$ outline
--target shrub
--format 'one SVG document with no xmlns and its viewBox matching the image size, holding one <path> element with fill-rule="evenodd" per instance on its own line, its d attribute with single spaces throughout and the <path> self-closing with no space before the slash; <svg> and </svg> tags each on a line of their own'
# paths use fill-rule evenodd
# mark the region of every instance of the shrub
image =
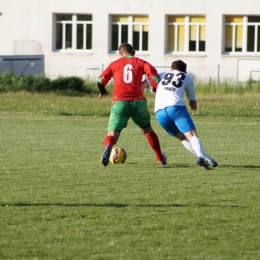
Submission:
<svg viewBox="0 0 260 260">
<path fill-rule="evenodd" d="M 17 87 L 18 79 L 14 73 L 7 71 L 0 76 L 0 91 L 3 92 L 12 91 L 16 91 L 17 89 Z"/>
<path fill-rule="evenodd" d="M 34 90 L 33 91 L 34 81 L 34 76 L 32 75 L 28 75 L 24 76 L 20 76 L 18 79 L 18 85 L 17 83 L 18 88 L 16 89 L 21 90 L 25 90 L 29 92 L 33 92 Z"/>
<path fill-rule="evenodd" d="M 95 81 L 88 79 L 83 79 L 79 77 L 59 77 L 52 80 L 43 75 L 39 75 L 37 76 L 33 75 L 17 76 L 13 73 L 7 71 L 0 75 L 0 92 L 17 91 L 40 92 L 47 92 L 52 91 L 63 95 L 76 96 L 81 96 L 86 95 L 93 96 L 98 94 L 99 92 Z M 251 79 L 244 83 L 238 82 L 231 79 L 225 79 L 220 82 L 210 79 L 207 81 L 201 81 L 195 82 L 195 87 L 196 93 L 201 94 L 229 94 L 260 93 L 260 81 L 255 81 Z M 113 81 L 110 84 L 106 86 L 107 91 L 112 92 L 113 88 Z M 145 95 L 149 95 L 149 93 L 145 93 Z"/>
<path fill-rule="evenodd" d="M 58 78 L 53 80 L 51 84 L 53 90 L 67 90 L 80 91 L 78 92 L 84 91 L 84 82 L 82 78 L 78 77 L 58 77 Z"/>
<path fill-rule="evenodd" d="M 34 76 L 34 80 L 32 88 L 32 91 L 43 92 L 47 92 L 52 90 L 51 81 L 51 80 L 43 75 L 39 75 L 41 76 Z"/>
</svg>

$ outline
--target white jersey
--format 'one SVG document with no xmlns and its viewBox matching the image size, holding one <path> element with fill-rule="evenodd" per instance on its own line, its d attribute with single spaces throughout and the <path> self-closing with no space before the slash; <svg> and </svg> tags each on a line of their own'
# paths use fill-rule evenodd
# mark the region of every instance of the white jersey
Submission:
<svg viewBox="0 0 260 260">
<path fill-rule="evenodd" d="M 190 76 L 186 73 L 175 70 L 169 70 L 171 71 L 164 72 L 159 74 L 160 78 L 160 82 L 157 87 L 155 101 L 155 112 L 156 112 L 169 106 L 185 106 L 184 95 L 184 91 L 188 100 L 195 100 L 194 82 Z"/>
</svg>

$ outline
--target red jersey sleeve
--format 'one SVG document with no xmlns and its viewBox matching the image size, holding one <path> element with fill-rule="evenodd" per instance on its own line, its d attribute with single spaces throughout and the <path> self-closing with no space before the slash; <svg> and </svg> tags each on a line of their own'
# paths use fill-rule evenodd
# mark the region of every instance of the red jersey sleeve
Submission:
<svg viewBox="0 0 260 260">
<path fill-rule="evenodd" d="M 155 92 L 159 83 L 160 79 L 159 75 L 158 75 L 157 71 L 150 63 L 146 62 L 145 61 L 144 67 L 144 71 L 146 75 L 150 81 L 151 84 L 153 88 L 154 93 Z"/>
<path fill-rule="evenodd" d="M 108 85 L 107 84 L 113 76 L 112 70 L 111 69 L 111 65 L 109 65 L 101 74 L 98 78 L 98 82 L 102 84 L 104 86 Z"/>
<path fill-rule="evenodd" d="M 149 79 L 151 83 L 151 84 L 153 87 L 157 87 L 160 80 L 160 78 L 158 74 L 156 69 L 150 64 L 147 62 L 145 62 L 144 67 L 144 71 L 146 75 Z"/>
</svg>

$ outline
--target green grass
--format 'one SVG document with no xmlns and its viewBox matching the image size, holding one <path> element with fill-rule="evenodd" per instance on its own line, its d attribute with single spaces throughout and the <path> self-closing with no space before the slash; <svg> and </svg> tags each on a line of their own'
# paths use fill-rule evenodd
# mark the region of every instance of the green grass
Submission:
<svg viewBox="0 0 260 260">
<path fill-rule="evenodd" d="M 260 127 L 259 96 L 236 95 L 220 96 L 199 96 L 199 108 L 204 107 L 205 113 L 198 110 L 193 117 L 206 151 L 218 161 L 219 167 L 213 171 L 206 171 L 195 164 L 196 158 L 187 152 L 178 141 L 170 137 L 161 129 L 152 115 L 152 124 L 160 139 L 162 148 L 168 156 L 168 166 L 159 167 L 152 152 L 141 133 L 131 121 L 120 137 L 118 145 L 126 149 L 128 156 L 125 164 L 102 167 L 100 161 L 108 118 L 107 116 L 85 116 L 105 114 L 110 107 L 110 99 L 100 100 L 83 97 L 66 97 L 44 94 L 7 93 L 0 95 L 0 212 L 1 216 L 0 229 L 0 259 L 156 259 L 260 259 L 260 204 L 259 200 L 260 170 L 258 139 Z M 152 97 L 149 97 L 149 108 L 153 107 Z M 102 112 L 96 112 L 102 107 Z"/>
<path fill-rule="evenodd" d="M 222 79 L 219 83 L 218 81 L 209 79 L 208 81 L 199 81 L 195 83 L 196 93 L 205 94 L 235 94 L 256 93 L 260 93 L 260 81 L 255 81 L 251 79 L 250 79 L 246 82 L 237 82 L 236 80 L 232 79 Z"/>
<path fill-rule="evenodd" d="M 39 116 L 55 116 L 59 115 L 74 116 L 108 116 L 110 111 L 111 103 L 111 95 L 101 100 L 98 100 L 97 96 L 93 97 L 86 96 L 82 97 L 62 96 L 52 93 L 33 93 L 23 92 L 15 93 L 9 92 L 0 94 L 0 114 L 8 115 L 11 114 L 21 114 Z M 190 111 L 193 116 L 206 116 L 245 117 L 254 117 L 259 118 L 260 102 L 260 93 L 246 93 L 244 94 L 230 94 L 226 95 L 218 94 L 197 94 L 198 107 L 198 111 Z M 148 105 L 149 110 L 153 115 L 154 103 L 154 94 L 147 93 Z"/>
</svg>

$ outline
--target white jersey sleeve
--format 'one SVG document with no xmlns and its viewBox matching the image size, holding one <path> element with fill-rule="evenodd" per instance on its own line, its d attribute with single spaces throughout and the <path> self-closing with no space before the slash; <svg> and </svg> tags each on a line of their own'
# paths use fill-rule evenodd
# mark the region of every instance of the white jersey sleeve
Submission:
<svg viewBox="0 0 260 260">
<path fill-rule="evenodd" d="M 184 99 L 184 92 L 188 100 L 196 100 L 195 98 L 194 83 L 191 77 L 186 73 L 175 70 L 169 70 L 171 71 L 164 72 L 159 74 L 160 78 L 160 82 L 158 86 L 156 91 L 155 104 L 155 112 L 166 107 L 171 106 L 186 106 Z"/>
<path fill-rule="evenodd" d="M 196 100 L 194 88 L 194 83 L 190 76 L 189 77 L 189 83 L 188 81 L 187 86 L 185 90 L 186 94 L 187 100 Z M 187 73 L 186 75 L 188 76 Z"/>
</svg>

